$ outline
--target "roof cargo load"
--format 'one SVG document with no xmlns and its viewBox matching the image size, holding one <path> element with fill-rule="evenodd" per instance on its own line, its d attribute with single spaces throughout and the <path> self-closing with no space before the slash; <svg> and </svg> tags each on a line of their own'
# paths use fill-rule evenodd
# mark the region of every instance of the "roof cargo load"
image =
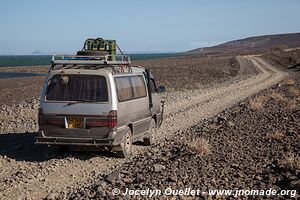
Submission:
<svg viewBox="0 0 300 200">
<path fill-rule="evenodd" d="M 61 69 L 77 69 L 81 68 L 90 69 L 97 69 L 109 66 L 112 67 L 116 66 L 121 68 L 121 71 L 124 71 L 124 67 L 125 68 L 131 69 L 131 63 L 129 55 L 124 55 L 123 53 L 116 43 L 116 40 L 106 40 L 99 38 L 94 39 L 89 37 L 84 43 L 82 50 L 78 51 L 76 55 L 54 55 L 52 58 L 52 65 L 50 70 Z M 121 54 L 116 54 L 116 49 L 117 47 Z"/>
<path fill-rule="evenodd" d="M 82 49 L 82 50 L 77 52 L 77 55 L 80 56 L 84 56 L 88 55 L 92 56 L 99 56 L 112 55 L 116 55 L 116 40 L 105 40 L 101 38 L 95 38 L 97 39 L 91 38 L 90 38 L 86 40 Z"/>
</svg>

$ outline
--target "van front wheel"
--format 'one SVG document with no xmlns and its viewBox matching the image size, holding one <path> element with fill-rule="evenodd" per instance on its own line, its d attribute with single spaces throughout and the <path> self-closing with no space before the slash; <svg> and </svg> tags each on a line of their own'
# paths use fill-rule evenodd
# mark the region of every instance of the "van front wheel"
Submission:
<svg viewBox="0 0 300 200">
<path fill-rule="evenodd" d="M 152 117 L 150 128 L 147 134 L 143 139 L 144 145 L 149 146 L 154 144 L 154 137 L 156 130 L 156 123 L 154 119 Z"/>
<path fill-rule="evenodd" d="M 132 135 L 131 131 L 129 127 L 127 127 L 125 131 L 125 133 L 122 139 L 120 146 L 118 146 L 120 150 L 116 151 L 116 153 L 117 157 L 121 158 L 125 158 L 131 155 L 132 151 Z"/>
</svg>

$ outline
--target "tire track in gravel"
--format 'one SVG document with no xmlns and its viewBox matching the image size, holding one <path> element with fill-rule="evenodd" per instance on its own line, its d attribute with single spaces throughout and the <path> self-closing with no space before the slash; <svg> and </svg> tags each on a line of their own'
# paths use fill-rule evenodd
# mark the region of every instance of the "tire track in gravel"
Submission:
<svg viewBox="0 0 300 200">
<path fill-rule="evenodd" d="M 47 196 L 48 193 L 63 191 L 75 187 L 79 187 L 92 182 L 93 178 L 99 174 L 107 173 L 123 163 L 128 159 L 119 159 L 107 156 L 97 154 L 97 156 L 84 158 L 84 155 L 64 158 L 62 157 L 56 157 L 40 162 L 17 161 L 13 159 L 1 159 L 0 166 L 3 170 L 0 173 L 0 199 L 16 199 L 20 197 L 30 197 L 34 199 L 38 199 Z M 238 102 L 260 91 L 277 83 L 285 77 L 286 73 L 274 68 L 259 57 L 251 56 L 236 57 L 242 68 L 251 67 L 246 61 L 249 60 L 259 69 L 259 73 L 255 76 L 224 86 L 202 90 L 184 92 L 178 100 L 173 102 L 166 106 L 166 112 L 165 120 L 162 125 L 158 130 L 156 136 L 158 140 L 168 137 L 173 133 L 180 130 L 184 130 L 205 118 L 211 117 Z M 39 156 L 39 152 L 34 152 L 34 147 L 26 146 L 22 149 L 23 153 L 33 154 L 30 157 Z M 148 147 L 136 146 L 135 151 L 133 156 L 135 156 Z"/>
<path fill-rule="evenodd" d="M 177 131 L 191 126 L 197 123 L 203 119 L 211 117 L 240 101 L 252 95 L 277 83 L 285 77 L 287 73 L 275 68 L 266 62 L 261 58 L 257 56 L 239 56 L 237 58 L 242 67 L 253 67 L 251 66 L 245 66 L 245 60 L 250 60 L 259 71 L 258 75 L 237 82 L 226 86 L 206 90 L 193 93 L 184 101 L 170 105 L 167 109 L 166 114 L 166 118 L 162 126 L 158 132 L 157 138 L 162 139 Z"/>
</svg>

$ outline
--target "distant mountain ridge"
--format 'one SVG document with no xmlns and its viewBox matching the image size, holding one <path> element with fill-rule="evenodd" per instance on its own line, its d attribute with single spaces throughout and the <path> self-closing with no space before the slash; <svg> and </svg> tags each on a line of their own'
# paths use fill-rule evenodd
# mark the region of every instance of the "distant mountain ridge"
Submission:
<svg viewBox="0 0 300 200">
<path fill-rule="evenodd" d="M 277 47 L 286 48 L 291 48 L 300 47 L 300 33 L 288 33 L 286 34 L 282 34 L 266 35 L 250 37 L 242 39 L 235 40 L 224 43 L 211 47 L 207 47 L 194 49 L 186 52 L 186 53 L 193 54 L 203 54 L 226 53 L 244 53 L 259 52 L 263 52 Z"/>
<path fill-rule="evenodd" d="M 41 51 L 37 50 L 34 51 L 30 54 L 33 55 L 43 55 L 43 53 Z"/>
</svg>

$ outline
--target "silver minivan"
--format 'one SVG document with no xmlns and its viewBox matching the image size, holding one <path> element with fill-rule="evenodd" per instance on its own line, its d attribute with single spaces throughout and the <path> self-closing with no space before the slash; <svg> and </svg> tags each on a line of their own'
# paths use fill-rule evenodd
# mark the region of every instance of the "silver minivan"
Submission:
<svg viewBox="0 0 300 200">
<path fill-rule="evenodd" d="M 48 73 L 42 92 L 40 100 L 39 117 L 39 136 L 36 137 L 36 143 L 41 144 L 67 146 L 79 146 L 106 147 L 115 152 L 120 157 L 126 157 L 130 155 L 132 151 L 132 143 L 136 141 L 143 140 L 145 145 L 151 145 L 153 142 L 153 134 L 155 130 L 162 122 L 164 105 L 159 93 L 165 90 L 164 86 L 157 87 L 154 78 L 148 69 L 137 66 L 131 66 L 129 57 L 124 55 L 117 55 L 112 58 L 111 56 L 53 56 L 52 61 L 52 65 Z"/>
</svg>

